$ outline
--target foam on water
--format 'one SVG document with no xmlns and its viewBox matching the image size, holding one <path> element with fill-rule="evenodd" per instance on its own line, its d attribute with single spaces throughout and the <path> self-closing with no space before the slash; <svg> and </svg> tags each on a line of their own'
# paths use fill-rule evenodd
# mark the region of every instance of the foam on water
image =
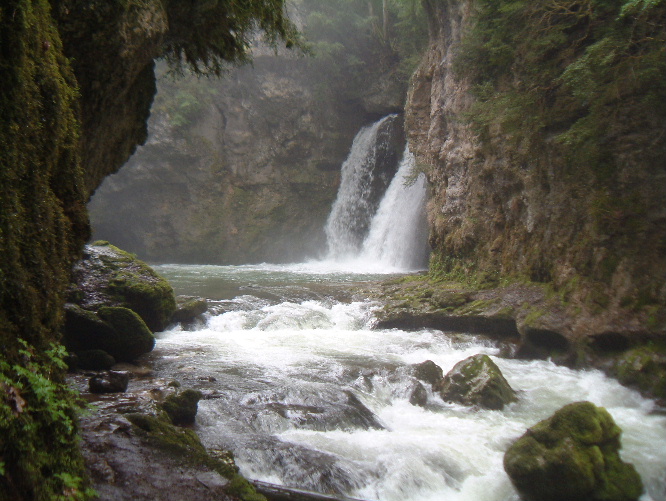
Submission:
<svg viewBox="0 0 666 501">
<path fill-rule="evenodd" d="M 416 332 L 370 329 L 372 304 L 361 302 L 344 304 L 333 301 L 286 302 L 274 304 L 248 303 L 254 305 L 211 317 L 203 329 L 192 331 L 175 330 L 161 334 L 157 350 L 180 352 L 182 365 L 189 349 L 198 371 L 214 375 L 222 381 L 225 373 L 243 374 L 242 387 L 235 395 L 232 383 L 226 386 L 225 399 L 201 401 L 198 431 L 208 446 L 227 446 L 239 440 L 237 458 L 244 474 L 267 482 L 293 484 L 295 478 L 313 488 L 320 484 L 293 455 L 297 449 L 316 456 L 321 463 L 314 468 L 333 486 L 321 484 L 320 489 L 350 487 L 346 494 L 365 499 L 385 501 L 514 501 L 518 499 L 502 467 L 502 457 L 508 445 L 530 427 L 567 403 L 586 399 L 607 408 L 624 431 L 622 457 L 635 464 L 648 489 L 643 501 L 663 501 L 666 487 L 666 417 L 650 414 L 655 404 L 596 371 L 576 371 L 545 361 L 522 361 L 497 358 L 498 348 L 469 339 L 453 341 L 441 331 L 427 330 Z M 409 378 L 400 368 L 430 359 L 447 371 L 458 361 L 479 352 L 491 354 L 513 388 L 519 392 L 520 400 L 503 411 L 474 411 L 459 405 L 446 404 L 430 391 L 427 408 L 411 405 L 408 400 Z M 317 398 L 327 401 L 344 391 L 352 391 L 386 428 L 381 430 L 352 427 L 316 429 L 301 424 L 292 416 L 319 405 Z M 230 437 L 230 430 L 250 422 L 251 430 L 272 443 L 273 447 L 247 445 L 246 438 Z M 234 404 L 240 408 L 248 402 L 248 393 L 265 404 L 245 414 L 234 415 Z M 295 405 L 296 411 L 272 412 L 274 408 L 288 409 Z M 283 452 L 277 444 L 283 444 L 289 452 Z"/>
</svg>

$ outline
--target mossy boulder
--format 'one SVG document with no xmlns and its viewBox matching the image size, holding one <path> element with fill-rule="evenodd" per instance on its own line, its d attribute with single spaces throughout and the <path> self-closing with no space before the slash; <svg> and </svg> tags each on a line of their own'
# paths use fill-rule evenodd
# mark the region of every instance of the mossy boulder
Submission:
<svg viewBox="0 0 666 501">
<path fill-rule="evenodd" d="M 150 330 L 154 332 L 164 330 L 169 324 L 176 309 L 175 295 L 169 283 L 146 264 L 131 255 L 106 242 L 101 241 L 85 247 L 83 259 L 76 264 L 73 271 L 74 283 L 70 290 L 69 300 L 87 310 L 95 311 L 104 306 L 120 306 L 131 309 L 141 317 Z"/>
<path fill-rule="evenodd" d="M 188 425 L 194 423 L 198 407 L 198 403 L 202 396 L 201 392 L 191 389 L 187 389 L 177 394 L 171 395 L 161 404 L 161 408 L 166 412 L 174 425 Z"/>
<path fill-rule="evenodd" d="M 617 358 L 610 372 L 624 385 L 634 387 L 646 394 L 666 402 L 666 347 L 662 345 L 656 345 L 652 344 L 634 348 L 625 352 Z"/>
<path fill-rule="evenodd" d="M 177 308 L 172 318 L 172 322 L 185 322 L 185 323 L 194 321 L 197 317 L 205 313 L 209 309 L 206 298 L 187 296 L 177 296 L 176 298 Z"/>
<path fill-rule="evenodd" d="M 576 402 L 568 405 L 557 411 L 554 415 L 531 428 L 508 449 L 504 457 L 504 468 L 524 501 L 633 501 L 638 499 L 644 491 L 641 478 L 632 465 L 623 462 L 619 455 L 621 430 L 607 411 L 589 402 Z"/>
<path fill-rule="evenodd" d="M 505 405 L 517 400 L 516 394 L 510 386 L 495 363 L 487 355 L 477 354 L 457 363 L 453 368 L 444 378 L 439 388 L 441 397 L 446 401 L 457 402 L 465 405 L 476 406 L 488 409 L 501 410 Z"/>
<path fill-rule="evenodd" d="M 102 359 L 94 353 L 101 350 L 117 361 L 130 362 L 153 349 L 156 339 L 138 314 L 128 308 L 107 306 L 100 308 L 98 312 L 89 311 L 70 303 L 65 306 L 65 324 L 63 330 L 63 337 L 65 345 L 69 351 L 77 353 L 81 368 L 99 369 L 108 367 L 84 367 L 81 363 L 81 353 L 88 360 L 92 354 L 98 361 Z"/>
<path fill-rule="evenodd" d="M 140 316 L 130 309 L 122 307 L 102 307 L 98 312 L 99 317 L 113 328 L 114 336 L 104 339 L 100 348 L 107 352 L 117 360 L 123 362 L 131 362 L 143 354 L 149 352 L 154 348 L 155 342 L 155 338 Z"/>
<path fill-rule="evenodd" d="M 63 329 L 63 340 L 65 345 L 70 352 L 78 352 L 90 350 L 102 349 L 101 347 L 106 344 L 106 340 L 115 336 L 114 330 L 108 323 L 103 320 L 93 311 L 86 310 L 75 304 L 69 303 L 65 305 L 65 321 Z"/>
</svg>

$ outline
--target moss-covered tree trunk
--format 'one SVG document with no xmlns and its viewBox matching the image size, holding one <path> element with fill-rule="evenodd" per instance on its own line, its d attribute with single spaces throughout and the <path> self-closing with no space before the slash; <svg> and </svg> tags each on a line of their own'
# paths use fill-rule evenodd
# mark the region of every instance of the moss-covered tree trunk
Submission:
<svg viewBox="0 0 666 501">
<path fill-rule="evenodd" d="M 76 447 L 74 413 L 62 377 L 64 372 L 57 348 L 52 345 L 62 319 L 65 288 L 68 282 L 71 266 L 88 234 L 88 225 L 81 185 L 82 176 L 78 155 L 78 123 L 76 115 L 76 83 L 67 61 L 62 54 L 62 45 L 51 16 L 48 0 L 4 0 L 0 9 L 0 223 L 0 500 L 50 499 L 69 494 L 76 498 L 82 493 L 79 478 L 83 467 Z"/>
</svg>

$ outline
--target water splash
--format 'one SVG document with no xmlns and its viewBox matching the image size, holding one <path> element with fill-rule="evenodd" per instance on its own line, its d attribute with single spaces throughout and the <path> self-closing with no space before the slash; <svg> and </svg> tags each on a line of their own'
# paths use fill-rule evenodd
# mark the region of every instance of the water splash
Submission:
<svg viewBox="0 0 666 501">
<path fill-rule="evenodd" d="M 382 272 L 410 271 L 424 268 L 427 263 L 427 230 L 425 217 L 426 185 L 425 177 L 421 174 L 411 185 L 407 182 L 415 163 L 414 156 L 405 148 L 400 164 L 388 187 L 382 194 L 377 182 L 378 176 L 386 176 L 392 170 L 381 164 L 383 159 L 376 152 L 387 147 L 380 131 L 390 120 L 395 120 L 395 115 L 391 115 L 360 131 L 354 141 L 349 155 L 342 168 L 342 179 L 338 194 L 325 228 L 328 245 L 328 255 L 324 262 L 333 268 L 342 266 L 349 269 Z"/>
<path fill-rule="evenodd" d="M 397 168 L 399 151 L 394 156 L 390 153 L 395 150 L 396 129 L 398 125 L 398 115 L 390 115 L 369 126 L 361 129 L 354 139 L 350 152 L 342 167 L 341 174 L 341 183 L 325 228 L 328 246 L 328 258 L 334 260 L 344 260 L 357 256 L 368 233 L 370 222 L 385 191 Z"/>
<path fill-rule="evenodd" d="M 368 237 L 364 241 L 360 259 L 369 262 L 378 261 L 390 267 L 408 270 L 422 268 L 427 262 L 427 229 L 425 217 L 426 187 L 425 176 L 421 173 L 411 185 L 409 179 L 415 164 L 414 155 L 406 148 L 399 169 L 386 192 L 377 212 L 372 220 Z"/>
</svg>

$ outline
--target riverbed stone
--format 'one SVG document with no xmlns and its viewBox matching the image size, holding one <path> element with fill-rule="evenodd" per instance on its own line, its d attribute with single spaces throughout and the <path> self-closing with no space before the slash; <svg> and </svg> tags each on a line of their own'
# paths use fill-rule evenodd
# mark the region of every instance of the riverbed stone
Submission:
<svg viewBox="0 0 666 501">
<path fill-rule="evenodd" d="M 177 308 L 172 317 L 172 322 L 193 322 L 196 318 L 205 313 L 208 309 L 207 299 L 201 297 L 185 296 L 177 296 L 176 298 Z"/>
<path fill-rule="evenodd" d="M 515 392 L 510 386 L 495 363 L 487 355 L 477 354 L 457 363 L 453 368 L 444 378 L 439 388 L 441 397 L 446 401 L 454 402 L 472 406 L 476 406 L 488 409 L 501 410 L 505 405 L 517 400 Z"/>
<path fill-rule="evenodd" d="M 91 377 L 89 381 L 89 388 L 92 393 L 121 393 L 126 391 L 129 383 L 129 375 L 127 372 L 115 371 L 107 371 L 107 372 Z"/>
<path fill-rule="evenodd" d="M 576 402 L 562 408 L 549 418 L 540 422 L 531 428 L 508 449 L 504 457 L 504 468 L 524 501 L 635 501 L 641 496 L 643 489 L 641 478 L 632 465 L 622 461 L 619 455 L 621 430 L 606 409 L 598 407 L 589 402 Z"/>
<path fill-rule="evenodd" d="M 198 408 L 198 403 L 203 395 L 200 391 L 189 389 L 184 390 L 184 391 L 168 396 L 160 406 L 167 414 L 174 425 L 189 425 L 194 424 Z"/>
<path fill-rule="evenodd" d="M 427 360 L 418 364 L 414 364 L 411 366 L 414 376 L 421 381 L 428 383 L 434 387 L 440 385 L 444 376 L 443 371 L 437 364 L 430 360 Z"/>
</svg>

